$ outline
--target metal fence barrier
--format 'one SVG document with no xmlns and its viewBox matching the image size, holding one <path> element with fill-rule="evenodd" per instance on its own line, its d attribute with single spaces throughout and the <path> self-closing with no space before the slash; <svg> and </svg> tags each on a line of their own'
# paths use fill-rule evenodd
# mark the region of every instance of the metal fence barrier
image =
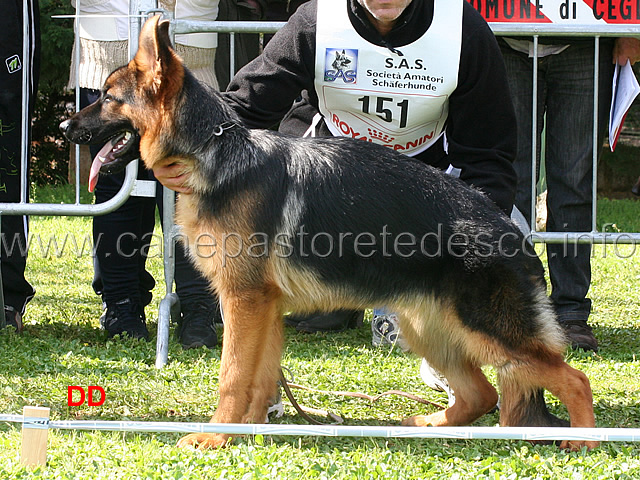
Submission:
<svg viewBox="0 0 640 480">
<path fill-rule="evenodd" d="M 590 232 L 550 232 L 536 231 L 535 219 L 536 215 L 537 179 L 532 174 L 531 193 L 531 238 L 534 243 L 627 244 L 635 244 L 640 243 L 640 233 L 634 232 L 598 232 L 597 225 L 597 177 L 598 155 L 602 147 L 598 143 L 598 127 L 597 123 L 599 86 L 598 84 L 599 70 L 600 37 L 640 37 L 640 25 L 598 25 L 590 26 L 590 31 L 585 31 L 583 26 L 579 28 L 571 25 L 546 24 L 540 25 L 514 25 L 501 23 L 489 25 L 497 36 L 515 36 L 532 37 L 534 45 L 533 54 L 533 83 L 532 102 L 533 106 L 532 117 L 532 153 L 531 166 L 532 172 L 536 172 L 537 160 L 536 156 L 537 146 L 537 97 L 539 36 L 587 37 L 594 37 L 594 70 L 593 74 L 594 84 L 593 104 L 594 112 L 593 118 L 592 197 L 592 219 Z"/>
<path fill-rule="evenodd" d="M 539 38 L 544 36 L 593 37 L 595 46 L 594 92 L 593 161 L 593 190 L 592 231 L 564 233 L 536 231 L 533 221 L 530 237 L 534 243 L 554 243 L 635 244 L 640 242 L 640 232 L 598 232 L 596 223 L 597 203 L 597 161 L 600 148 L 597 144 L 598 68 L 599 41 L 601 37 L 640 36 L 640 25 L 592 25 L 587 32 L 583 25 L 489 23 L 492 29 L 497 36 L 532 37 L 534 44 L 534 58 L 533 81 L 537 86 L 537 55 Z M 127 166 L 125 182 L 120 192 L 108 202 L 97 204 L 81 204 L 79 198 L 79 147 L 76 145 L 76 201 L 72 204 L 35 204 L 27 203 L 26 177 L 21 180 L 21 201 L 17 203 L 0 203 L 0 215 L 94 216 L 111 212 L 121 206 L 130 195 L 151 196 L 155 194 L 155 184 L 150 187 L 147 181 L 137 180 L 137 162 L 132 162 Z M 173 252 L 173 241 L 179 232 L 173 221 L 175 196 L 174 192 L 163 189 L 164 213 L 162 221 L 164 234 L 164 278 L 166 285 L 166 296 L 160 301 L 157 340 L 156 367 L 160 368 L 167 363 L 170 318 L 177 313 L 178 297 L 173 293 L 174 269 L 174 259 L 166 252 Z M 171 22 L 170 35 L 200 32 L 229 33 L 231 38 L 229 55 L 231 75 L 235 72 L 234 33 L 273 33 L 283 26 L 284 22 L 267 22 L 189 21 L 174 18 L 164 12 Z M 159 12 L 155 0 L 130 0 L 130 25 L 129 52 L 131 57 L 137 49 L 137 39 L 144 19 L 152 12 Z M 532 172 L 536 167 L 536 87 L 533 94 L 533 125 Z M 23 131 L 22 166 L 24 172 L 28 158 L 26 137 L 29 119 L 25 110 L 23 114 Z M 531 188 L 532 193 L 531 218 L 535 218 L 536 180 L 533 175 Z M 28 84 L 28 68 L 23 68 L 23 86 Z M 28 103 L 28 89 L 23 87 L 23 105 Z M 0 307 L 4 305 L 0 277 Z M 79 15 L 72 15 L 77 25 Z M 25 39 L 29 33 L 25 24 Z M 79 105 L 79 97 L 76 93 L 76 104 Z M 4 314 L 4 308 L 0 308 L 0 316 Z M 79 62 L 79 52 L 75 60 Z"/>
</svg>

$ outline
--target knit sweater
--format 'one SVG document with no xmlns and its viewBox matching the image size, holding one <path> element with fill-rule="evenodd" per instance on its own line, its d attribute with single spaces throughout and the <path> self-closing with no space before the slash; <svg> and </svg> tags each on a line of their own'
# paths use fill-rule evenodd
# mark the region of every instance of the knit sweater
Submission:
<svg viewBox="0 0 640 480">
<path fill-rule="evenodd" d="M 74 89 L 77 81 L 79 88 L 101 89 L 108 75 L 115 69 L 128 63 L 129 57 L 127 36 L 128 30 L 128 0 L 123 2 L 115 2 L 111 0 L 82 0 L 80 8 L 80 14 L 98 15 L 121 15 L 116 20 L 118 24 L 117 34 L 112 37 L 98 39 L 79 36 L 79 62 L 76 66 L 76 43 L 74 42 L 71 60 L 68 88 Z M 199 80 L 218 90 L 218 84 L 214 69 L 217 41 L 215 33 L 197 33 L 177 36 L 175 46 L 176 52 Z M 218 0 L 183 0 L 176 6 L 176 0 L 159 0 L 159 6 L 170 12 L 174 12 L 176 17 L 186 19 L 216 20 L 218 9 Z M 105 19 L 112 22 L 113 18 L 105 17 Z M 75 7 L 75 0 L 71 3 Z"/>
</svg>

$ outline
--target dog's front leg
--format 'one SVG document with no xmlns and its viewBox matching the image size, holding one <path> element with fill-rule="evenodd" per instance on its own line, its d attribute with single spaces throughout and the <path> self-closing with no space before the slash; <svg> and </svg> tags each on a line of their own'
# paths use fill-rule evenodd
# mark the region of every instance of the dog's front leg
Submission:
<svg viewBox="0 0 640 480">
<path fill-rule="evenodd" d="M 258 290 L 237 292 L 223 292 L 221 298 L 225 318 L 222 356 L 220 370 L 220 398 L 218 407 L 211 421 L 213 423 L 223 423 L 260 422 L 264 420 L 267 408 L 267 402 L 275 392 L 279 364 L 282 348 L 282 338 L 278 302 L 278 292 L 276 288 L 264 287 Z M 178 443 L 178 447 L 195 446 L 201 449 L 222 447 L 230 440 L 230 435 L 198 433 L 185 436 Z"/>
<path fill-rule="evenodd" d="M 247 423 L 263 423 L 266 418 L 269 403 L 275 399 L 277 392 L 283 344 L 283 328 L 282 313 L 279 309 L 273 312 L 265 312 L 264 320 L 264 337 L 261 344 L 262 351 L 254 379 L 254 383 L 251 388 L 251 397 L 250 404 L 243 421 Z"/>
</svg>

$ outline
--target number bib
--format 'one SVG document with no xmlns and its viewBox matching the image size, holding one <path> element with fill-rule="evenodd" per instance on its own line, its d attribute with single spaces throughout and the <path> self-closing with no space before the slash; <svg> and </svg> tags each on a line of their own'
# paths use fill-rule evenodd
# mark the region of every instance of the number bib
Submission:
<svg viewBox="0 0 640 480">
<path fill-rule="evenodd" d="M 402 55 L 397 54 L 386 48 L 371 44 L 358 35 L 348 18 L 348 0 L 318 0 L 315 87 L 319 100 L 319 109 L 332 135 L 351 137 L 382 144 L 408 155 L 415 155 L 427 149 L 441 135 L 447 118 L 449 95 L 456 89 L 461 46 L 462 14 L 463 0 L 435 0 L 433 21 L 427 32 L 415 42 L 398 48 Z"/>
</svg>

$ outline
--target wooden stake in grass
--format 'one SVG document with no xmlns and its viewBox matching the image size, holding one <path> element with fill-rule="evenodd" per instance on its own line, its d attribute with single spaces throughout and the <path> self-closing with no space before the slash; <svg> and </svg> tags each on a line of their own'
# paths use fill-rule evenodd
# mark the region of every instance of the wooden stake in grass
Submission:
<svg viewBox="0 0 640 480">
<path fill-rule="evenodd" d="M 25 406 L 23 410 L 22 442 L 21 463 L 28 466 L 44 466 L 46 463 L 47 447 L 48 429 L 48 421 L 50 413 L 50 409 L 46 407 L 35 407 Z"/>
</svg>

